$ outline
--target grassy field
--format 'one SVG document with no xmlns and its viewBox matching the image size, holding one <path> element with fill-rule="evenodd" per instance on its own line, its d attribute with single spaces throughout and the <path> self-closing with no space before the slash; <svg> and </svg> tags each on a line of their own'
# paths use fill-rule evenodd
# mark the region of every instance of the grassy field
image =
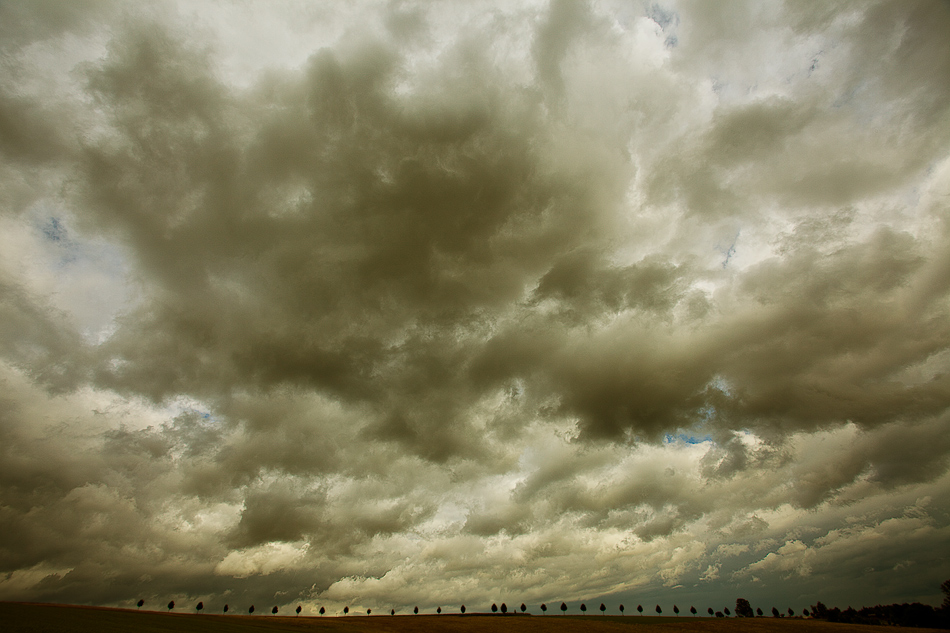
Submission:
<svg viewBox="0 0 950 633">
<path fill-rule="evenodd" d="M 0 603 L 0 629 L 6 633 L 113 633 L 132 631 L 146 633 L 170 631 L 204 633 L 248 633 L 270 631 L 324 631 L 330 633 L 509 633 L 758 633 L 882 633 L 882 627 L 829 623 L 815 620 L 760 618 L 748 619 L 695 617 L 538 615 L 426 615 L 323 617 L 305 617 L 262 615 L 224 615 L 171 613 L 62 605 Z M 916 629 L 922 632 L 935 629 Z"/>
</svg>

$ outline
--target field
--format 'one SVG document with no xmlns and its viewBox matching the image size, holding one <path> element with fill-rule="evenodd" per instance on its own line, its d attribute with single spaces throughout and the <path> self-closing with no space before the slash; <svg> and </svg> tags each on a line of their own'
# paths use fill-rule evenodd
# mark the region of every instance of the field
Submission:
<svg viewBox="0 0 950 633">
<path fill-rule="evenodd" d="M 170 631 L 204 633 L 249 633 L 271 631 L 315 631 L 331 633 L 509 633 L 784 633 L 882 633 L 882 627 L 830 623 L 812 620 L 761 618 L 749 619 L 694 617 L 538 615 L 450 615 L 317 617 L 225 615 L 172 613 L 61 605 L 0 603 L 0 628 L 6 633 L 114 633 L 131 631 L 146 633 Z M 924 633 L 935 629 L 916 629 Z"/>
</svg>

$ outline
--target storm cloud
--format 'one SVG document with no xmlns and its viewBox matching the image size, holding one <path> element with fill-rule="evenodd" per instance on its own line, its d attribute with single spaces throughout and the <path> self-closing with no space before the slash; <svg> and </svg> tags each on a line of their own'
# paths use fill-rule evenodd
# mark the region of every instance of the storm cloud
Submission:
<svg viewBox="0 0 950 633">
<path fill-rule="evenodd" d="M 3 5 L 0 14 L 0 495 L 0 598 L 129 605 L 139 598 L 390 608 L 497 601 L 688 599 L 726 604 L 735 599 L 866 604 L 936 599 L 950 535 L 950 82 L 950 10 L 940 2 L 874 2 L 817 7 L 795 2 L 625 3 L 556 1 L 549 3 L 178 3 L 46 2 Z"/>
</svg>

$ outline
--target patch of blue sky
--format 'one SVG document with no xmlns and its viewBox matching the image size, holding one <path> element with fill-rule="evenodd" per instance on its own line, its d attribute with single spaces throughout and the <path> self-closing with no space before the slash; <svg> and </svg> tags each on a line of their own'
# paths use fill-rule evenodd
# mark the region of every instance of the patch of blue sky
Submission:
<svg viewBox="0 0 950 633">
<path fill-rule="evenodd" d="M 664 444 L 682 443 L 694 445 L 713 441 L 712 436 L 708 434 L 702 435 L 695 435 L 687 433 L 668 434 L 665 435 Z"/>
</svg>

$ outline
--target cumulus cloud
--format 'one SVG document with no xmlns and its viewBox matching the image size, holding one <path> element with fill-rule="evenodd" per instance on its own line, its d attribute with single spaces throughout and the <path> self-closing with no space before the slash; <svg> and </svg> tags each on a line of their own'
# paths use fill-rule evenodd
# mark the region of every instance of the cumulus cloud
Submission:
<svg viewBox="0 0 950 633">
<path fill-rule="evenodd" d="M 793 585 L 803 600 L 894 601 L 932 598 L 942 578 L 923 571 L 946 534 L 950 344 L 948 90 L 947 7 L 935 1 L 818 7 L 788 2 L 627 4 L 558 2 L 452 8 L 412 3 L 361 3 L 330 9 L 279 2 L 266 8 L 170 2 L 147 10 L 105 2 L 2 8 L 5 64 L 0 74 L 0 369 L 3 398 L 0 453 L 0 597 L 126 604 L 142 595 L 397 607 L 502 600 L 588 600 L 599 596 L 713 594 L 752 582 L 764 600 Z"/>
</svg>

